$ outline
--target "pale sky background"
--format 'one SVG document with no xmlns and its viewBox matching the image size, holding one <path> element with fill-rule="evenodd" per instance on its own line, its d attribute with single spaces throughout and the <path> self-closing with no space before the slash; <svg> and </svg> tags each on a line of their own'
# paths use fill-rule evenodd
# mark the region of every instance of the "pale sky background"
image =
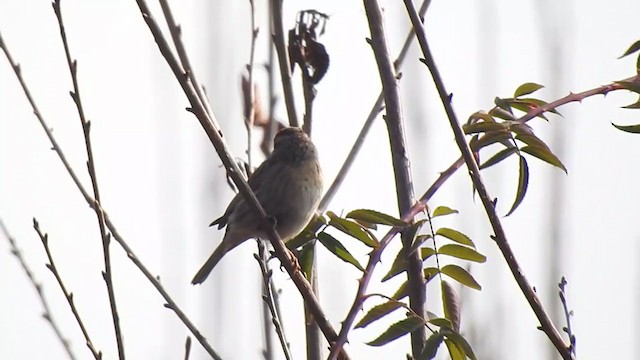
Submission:
<svg viewBox="0 0 640 360">
<path fill-rule="evenodd" d="M 65 0 L 62 7 L 73 58 L 78 59 L 80 87 L 87 116 L 92 122 L 93 145 L 104 208 L 128 243 L 225 359 L 259 359 L 262 345 L 258 268 L 252 256 L 256 244 L 249 242 L 230 254 L 203 286 L 190 286 L 191 277 L 224 235 L 206 225 L 223 211 L 233 194 L 226 184 L 221 163 L 196 119 L 183 109 L 189 104 L 160 54 L 133 0 L 93 1 Z M 562 257 L 559 273 L 569 279 L 568 293 L 580 359 L 632 359 L 638 350 L 638 310 L 639 172 L 640 137 L 615 130 L 610 123 L 640 124 L 640 112 L 619 108 L 635 101 L 637 96 L 620 92 L 560 108 L 565 117 L 530 123 L 560 156 L 569 171 L 569 175 L 531 158 L 529 193 L 515 214 L 503 219 L 510 243 L 524 271 L 548 308 L 559 303 L 556 286 L 560 275 L 549 280 L 551 214 L 559 213 Z M 461 122 L 476 110 L 492 108 L 494 96 L 508 97 L 524 81 L 548 85 L 536 96 L 549 100 L 631 76 L 635 66 L 633 58 L 617 59 L 640 35 L 637 25 L 640 2 L 632 0 L 564 2 L 495 0 L 491 1 L 434 1 L 427 15 L 427 31 L 434 54 Z M 103 268 L 101 245 L 95 216 L 78 193 L 37 122 L 4 56 L 0 63 L 0 213 L 44 289 L 55 316 L 80 360 L 92 357 L 52 275 L 45 267 L 45 253 L 31 223 L 34 216 L 49 235 L 52 252 L 97 348 L 110 360 L 117 356 L 106 292 L 100 273 Z M 438 192 L 430 206 L 446 205 L 462 211 L 457 216 L 437 220 L 435 226 L 452 226 L 468 234 L 489 261 L 471 268 L 483 291 L 463 290 L 463 332 L 482 359 L 541 359 L 548 355 L 548 342 L 495 245 L 480 203 L 472 197 L 470 180 L 462 169 Z M 334 178 L 381 87 L 371 50 L 364 39 L 370 34 L 361 1 L 285 1 L 285 29 L 293 27 L 296 11 L 313 8 L 331 15 L 323 41 L 332 59 L 329 72 L 317 88 L 314 135 L 328 184 Z M 82 133 L 76 110 L 68 94 L 72 86 L 50 1 L 0 1 L 0 31 L 16 59 L 42 113 L 85 185 L 89 186 Z M 172 1 L 196 72 L 207 87 L 214 111 L 236 157 L 244 156 L 246 136 L 242 122 L 239 79 L 249 56 L 249 1 Z M 181 359 L 187 330 L 115 242 L 112 251 L 115 285 L 128 358 L 132 359 Z M 404 69 L 401 84 L 416 193 L 421 194 L 459 154 L 428 73 L 414 47 Z M 3 238 L 0 243 L 0 359 L 65 359 L 65 353 L 41 315 L 40 302 Z M 385 124 L 378 119 L 349 177 L 328 209 L 338 213 L 365 207 L 397 214 Z M 358 271 L 320 249 L 321 304 L 337 330 L 353 299 Z M 305 357 L 301 298 L 286 274 L 276 270 L 276 282 L 282 290 L 283 319 L 295 359 Z M 380 349 L 364 345 L 390 325 L 387 320 L 363 329 L 351 330 L 348 349 L 353 359 L 403 358 L 410 346 L 406 337 Z M 517 162 L 512 159 L 483 173 L 491 195 L 498 198 L 501 215 L 507 212 L 515 192 Z M 408 29 L 408 19 L 401 2 L 383 0 L 390 47 L 396 55 Z M 398 278 L 382 286 L 377 284 L 400 247 L 396 240 L 377 269 L 370 291 L 391 294 L 403 279 Z M 266 1 L 257 1 L 260 31 L 257 63 L 265 62 L 267 52 Z M 362 263 L 366 262 L 366 248 L 342 236 L 343 242 Z M 427 287 L 430 309 L 441 314 L 436 282 Z M 195 341 L 191 358 L 204 359 L 207 355 Z M 257 69 L 257 85 L 266 90 L 266 72 Z M 159 6 L 150 0 L 156 18 L 162 22 Z M 561 198 L 552 195 L 551 183 L 559 185 Z M 278 117 L 286 118 L 282 101 L 277 106 Z M 298 100 L 302 99 L 297 71 L 295 84 Z M 564 147 L 552 139 L 563 138 Z"/>
</svg>

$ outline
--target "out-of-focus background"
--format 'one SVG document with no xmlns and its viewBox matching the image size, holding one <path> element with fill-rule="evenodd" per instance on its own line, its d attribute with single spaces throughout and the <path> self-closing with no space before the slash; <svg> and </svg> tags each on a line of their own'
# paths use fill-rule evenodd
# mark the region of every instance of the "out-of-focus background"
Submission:
<svg viewBox="0 0 640 360">
<path fill-rule="evenodd" d="M 207 227 L 232 198 L 221 163 L 195 118 L 185 110 L 187 100 L 158 50 L 133 0 L 103 2 L 64 0 L 63 13 L 73 57 L 77 59 L 81 93 L 91 128 L 103 206 L 126 240 L 225 359 L 259 359 L 263 348 L 259 269 L 252 255 L 257 246 L 250 241 L 227 256 L 204 286 L 190 286 L 190 278 L 220 240 L 223 232 Z M 619 108 L 636 101 L 632 94 L 617 93 L 562 107 L 563 116 L 529 123 L 568 167 L 568 175 L 539 161 L 529 160 L 531 175 L 528 195 L 516 213 L 503 219 L 510 242 L 528 278 L 548 308 L 560 316 L 557 284 L 561 276 L 567 276 L 569 304 L 576 314 L 572 323 L 581 359 L 631 359 L 638 352 L 639 246 L 639 170 L 640 138 L 617 130 L 610 123 L 639 124 L 640 112 Z M 537 96 L 549 100 L 635 75 L 633 58 L 616 59 L 640 36 L 637 25 L 640 2 L 630 0 L 598 1 L 487 1 L 433 1 L 426 17 L 427 36 L 459 117 L 492 107 L 494 96 L 509 97 L 522 82 L 546 84 Z M 42 245 L 31 225 L 34 216 L 47 233 L 55 260 L 96 345 L 111 360 L 117 356 L 105 286 L 99 233 L 95 217 L 74 186 L 36 120 L 5 58 L 0 61 L 0 217 L 4 220 L 43 287 L 56 318 L 80 359 L 91 357 L 61 293 L 48 269 Z M 462 330 L 481 359 L 553 359 L 551 347 L 497 250 L 481 206 L 472 195 L 470 180 L 463 169 L 441 188 L 430 206 L 444 205 L 461 210 L 459 215 L 440 220 L 437 226 L 453 226 L 469 235 L 489 260 L 470 269 L 484 290 L 459 289 L 462 299 Z M 293 27 L 298 10 L 315 9 L 330 15 L 323 41 L 332 60 L 329 71 L 316 90 L 314 134 L 327 181 L 333 180 L 380 90 L 379 74 L 366 38 L 369 34 L 362 3 L 343 1 L 285 1 L 285 30 Z M 246 139 L 241 104 L 240 77 L 249 58 L 250 32 L 249 1 L 194 1 L 172 1 L 193 65 L 207 89 L 215 113 L 236 156 L 245 159 Z M 69 92 L 72 88 L 56 21 L 49 1 L 0 1 L 0 32 L 17 61 L 41 111 L 85 185 L 89 186 L 81 127 Z M 112 246 L 115 289 L 129 359 L 181 359 L 187 330 L 115 242 Z M 414 44 L 400 82 L 416 194 L 421 194 L 459 154 L 429 75 Z M 0 249 L 0 359 L 63 359 L 66 355 L 45 321 L 35 293 L 3 238 Z M 397 214 L 386 129 L 379 118 L 345 183 L 328 209 L 339 213 L 362 207 Z M 320 302 L 338 329 L 353 299 L 359 272 L 320 249 Z M 275 269 L 275 280 L 282 293 L 283 321 L 295 358 L 304 357 L 304 329 L 301 297 L 285 273 Z M 380 348 L 365 346 L 391 323 L 384 320 L 365 329 L 352 330 L 347 348 L 354 359 L 403 358 L 410 345 L 407 337 Z M 512 159 L 483 173 L 491 195 L 498 198 L 500 212 L 505 215 L 515 194 L 518 162 Z M 255 76 L 266 106 L 268 44 L 267 1 L 256 1 L 259 29 Z M 400 1 L 382 1 L 391 52 L 396 55 L 409 29 L 407 15 Z M 384 257 L 369 291 L 391 294 L 403 279 L 377 285 L 400 246 L 396 243 Z M 430 309 L 440 314 L 438 288 L 433 284 L 427 289 Z M 341 237 L 358 259 L 366 261 L 366 248 Z M 298 70 L 293 76 L 300 113 L 303 106 Z M 287 118 L 282 98 L 278 97 L 276 117 Z M 205 352 L 194 343 L 192 358 L 206 358 Z M 161 23 L 160 7 L 151 0 L 153 12 Z"/>
</svg>

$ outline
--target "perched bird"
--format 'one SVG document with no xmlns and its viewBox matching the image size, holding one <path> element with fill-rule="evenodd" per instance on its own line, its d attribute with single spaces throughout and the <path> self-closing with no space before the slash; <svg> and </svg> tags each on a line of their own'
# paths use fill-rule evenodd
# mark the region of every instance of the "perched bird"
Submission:
<svg viewBox="0 0 640 360">
<path fill-rule="evenodd" d="M 303 230 L 316 211 L 323 189 L 323 181 L 316 148 L 308 136 L 298 127 L 289 127 L 278 132 L 274 139 L 274 151 L 255 171 L 248 179 L 248 183 L 267 214 L 275 219 L 277 231 L 283 241 L 290 240 Z M 259 228 L 258 214 L 239 192 L 233 199 L 223 215 L 211 223 L 210 226 L 217 225 L 219 229 L 227 225 L 226 233 L 221 243 L 193 278 L 192 284 L 199 284 L 203 282 L 226 253 L 250 238 L 267 238 L 265 231 Z"/>
</svg>

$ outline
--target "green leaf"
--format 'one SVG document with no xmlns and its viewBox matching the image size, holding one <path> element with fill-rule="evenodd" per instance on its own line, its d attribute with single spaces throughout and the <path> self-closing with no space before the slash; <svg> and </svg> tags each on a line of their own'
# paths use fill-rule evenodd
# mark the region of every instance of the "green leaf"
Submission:
<svg viewBox="0 0 640 360">
<path fill-rule="evenodd" d="M 514 94 L 514 98 L 517 98 L 526 95 L 530 94 L 542 88 L 544 88 L 544 86 L 539 84 L 529 82 L 519 86 L 516 90 Z"/>
<path fill-rule="evenodd" d="M 405 335 L 415 330 L 424 325 L 423 320 L 415 316 L 411 316 L 392 325 L 382 334 L 377 338 L 366 344 L 373 346 L 380 346 L 384 345 Z"/>
<path fill-rule="evenodd" d="M 423 248 L 421 248 L 420 251 L 422 261 L 424 261 L 428 259 L 428 258 L 436 253 L 434 249 L 433 248 L 425 247 Z"/>
<path fill-rule="evenodd" d="M 539 147 L 548 149 L 548 146 L 540 139 L 535 135 L 532 133 L 528 134 L 522 133 L 515 135 L 515 139 L 520 141 L 526 144 L 527 145 L 534 147 Z"/>
<path fill-rule="evenodd" d="M 434 278 L 440 271 L 437 267 L 428 267 L 423 270 L 423 274 L 425 278 L 426 282 L 428 282 Z"/>
<path fill-rule="evenodd" d="M 476 112 L 471 115 L 470 116 L 466 124 L 470 124 L 476 122 L 476 120 L 483 120 L 486 122 L 496 122 L 494 118 L 490 115 L 484 112 Z"/>
<path fill-rule="evenodd" d="M 448 276 L 464 285 L 477 290 L 481 290 L 481 287 L 473 277 L 473 276 L 460 266 L 450 264 L 441 268 L 440 272 Z"/>
<path fill-rule="evenodd" d="M 452 256 L 457 258 L 471 261 L 480 263 L 484 263 L 486 261 L 486 257 L 475 250 L 475 249 L 455 244 L 447 244 L 442 246 L 438 250 L 438 254 Z"/>
<path fill-rule="evenodd" d="M 494 100 L 495 105 L 499 108 L 507 112 L 512 115 L 513 115 L 513 111 L 512 111 L 510 103 L 508 100 L 509 99 L 502 99 L 498 97 L 497 96 Z"/>
<path fill-rule="evenodd" d="M 458 231 L 448 228 L 444 227 L 436 230 L 436 235 L 443 236 L 451 240 L 461 244 L 470 246 L 475 248 L 473 241 L 466 235 Z"/>
<path fill-rule="evenodd" d="M 502 132 L 493 132 L 487 133 L 478 139 L 474 141 L 475 140 L 470 141 L 470 146 L 473 151 L 478 151 L 483 148 L 498 142 L 505 144 L 506 147 L 509 143 L 505 143 L 512 138 L 512 134 L 507 131 Z"/>
<path fill-rule="evenodd" d="M 392 226 L 404 226 L 408 225 L 407 223 L 390 215 L 382 213 L 377 211 L 365 209 L 359 209 L 349 212 L 346 216 L 346 218 L 350 218 L 358 221 L 362 221 L 376 224 Z"/>
<path fill-rule="evenodd" d="M 548 163 L 561 169 L 566 173 L 568 173 L 566 168 L 556 155 L 551 152 L 550 149 L 546 148 L 527 146 L 523 146 L 525 147 L 520 148 L 521 151 L 533 156 Z"/>
<path fill-rule="evenodd" d="M 517 148 L 515 146 L 511 146 L 500 151 L 494 155 L 482 164 L 479 167 L 480 170 L 485 169 L 498 163 L 504 160 L 513 154 L 517 152 Z"/>
<path fill-rule="evenodd" d="M 612 124 L 613 126 L 622 131 L 630 133 L 634 133 L 636 134 L 640 133 L 640 124 L 634 125 L 617 125 L 613 123 Z"/>
<path fill-rule="evenodd" d="M 509 111 L 503 109 L 499 107 L 495 107 L 489 111 L 489 114 L 498 118 L 506 120 L 514 120 L 516 119 L 512 112 L 511 112 L 509 108 Z"/>
<path fill-rule="evenodd" d="M 416 360 L 430 360 L 435 358 L 438 349 L 444 340 L 444 336 L 440 332 L 436 331 L 425 341 L 424 347 L 420 355 Z"/>
<path fill-rule="evenodd" d="M 301 250 L 298 259 L 299 264 L 308 281 L 311 281 L 311 272 L 313 264 L 314 255 L 315 247 L 312 243 L 306 243 Z"/>
<path fill-rule="evenodd" d="M 446 339 L 444 341 L 447 348 L 448 349 L 451 360 L 466 360 L 466 355 L 462 349 L 454 342 L 450 340 Z"/>
<path fill-rule="evenodd" d="M 526 159 L 522 156 L 520 156 L 519 175 L 518 186 L 514 203 L 509 211 L 506 215 L 507 217 L 514 212 L 521 203 L 525 196 L 528 186 L 529 173 L 528 166 Z"/>
<path fill-rule="evenodd" d="M 292 239 L 286 242 L 285 244 L 291 251 L 298 248 L 312 240 L 315 239 L 315 233 L 324 225 L 326 225 L 326 220 L 323 216 L 319 215 L 319 216 L 314 217 L 301 233 Z"/>
<path fill-rule="evenodd" d="M 467 124 L 463 125 L 463 129 L 466 135 L 477 133 L 480 133 L 506 130 L 506 126 L 502 123 L 490 122 L 479 122 L 472 124 Z"/>
<path fill-rule="evenodd" d="M 448 215 L 451 214 L 455 214 L 459 213 L 459 211 L 448 207 L 446 206 L 438 206 L 433 212 L 431 217 L 434 218 L 440 216 Z"/>
<path fill-rule="evenodd" d="M 636 82 L 621 81 L 616 83 L 620 85 L 624 88 L 630 91 L 640 94 L 640 83 Z"/>
<path fill-rule="evenodd" d="M 332 253 L 342 260 L 349 263 L 353 265 L 360 270 L 364 272 L 364 269 L 361 265 L 345 247 L 339 241 L 329 234 L 324 232 L 320 232 L 317 237 L 321 244 L 322 244 Z"/>
<path fill-rule="evenodd" d="M 639 100 L 632 104 L 624 106 L 623 108 L 628 109 L 640 109 L 640 97 Z M 640 56 L 639 59 L 640 61 Z"/>
<path fill-rule="evenodd" d="M 407 288 L 407 281 L 406 281 L 404 282 L 403 282 L 393 295 L 392 298 L 392 299 L 396 300 L 400 300 L 407 296 L 408 295 Z"/>
<path fill-rule="evenodd" d="M 428 321 L 429 323 L 442 328 L 451 328 L 452 326 L 452 324 L 450 320 L 445 318 L 433 318 L 435 319 L 431 319 Z"/>
<path fill-rule="evenodd" d="M 345 219 L 339 217 L 334 213 L 329 211 L 326 215 L 330 217 L 329 225 L 330 225 L 344 233 L 360 241 L 366 245 L 373 248 L 378 248 L 379 244 L 378 240 L 367 230 L 361 225 L 353 221 Z"/>
<path fill-rule="evenodd" d="M 455 290 L 451 284 L 446 281 L 441 281 L 441 290 L 443 305 L 444 314 L 446 319 L 450 320 L 451 327 L 457 331 L 459 331 L 460 325 L 461 311 L 459 298 Z"/>
<path fill-rule="evenodd" d="M 450 340 L 458 346 L 458 348 L 464 352 L 466 356 L 472 360 L 478 360 L 473 351 L 473 350 L 467 340 L 461 335 L 457 332 L 450 329 L 442 329 L 441 332 L 443 334 Z"/>
<path fill-rule="evenodd" d="M 396 256 L 389 271 L 382 279 L 383 283 L 388 280 L 405 271 L 407 266 L 406 258 L 404 255 L 404 251 L 401 249 Z"/>
<path fill-rule="evenodd" d="M 356 324 L 354 328 L 363 328 L 367 326 L 375 321 L 396 310 L 402 307 L 402 303 L 395 301 L 390 301 L 379 305 L 375 306 L 363 316 L 363 318 Z"/>
<path fill-rule="evenodd" d="M 420 246 L 421 246 L 427 241 L 433 237 L 429 234 L 422 234 L 424 235 L 419 235 L 415 238 L 411 248 L 411 254 L 413 251 L 417 251 Z"/>
<path fill-rule="evenodd" d="M 631 45 L 625 53 L 621 56 L 618 58 L 620 59 L 636 52 L 640 50 L 640 40 L 638 41 L 637 41 L 632 45 Z"/>
</svg>

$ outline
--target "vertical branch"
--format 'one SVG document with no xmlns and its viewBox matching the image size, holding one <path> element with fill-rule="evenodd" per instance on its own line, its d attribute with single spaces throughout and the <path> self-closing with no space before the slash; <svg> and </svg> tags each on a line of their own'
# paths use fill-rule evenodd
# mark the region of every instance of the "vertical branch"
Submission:
<svg viewBox="0 0 640 360">
<path fill-rule="evenodd" d="M 371 44 L 381 77 L 386 107 L 385 121 L 388 128 L 396 187 L 399 211 L 402 215 L 411 208 L 414 195 L 405 135 L 404 124 L 397 79 L 387 46 L 381 8 L 377 0 L 364 0 L 364 5 L 371 33 Z M 411 309 L 421 317 L 425 317 L 425 309 L 426 293 L 422 268 L 422 263 L 418 252 L 410 252 L 412 238 L 409 231 L 404 230 L 401 235 L 403 247 L 407 261 L 408 291 Z M 425 327 L 420 327 L 410 334 L 413 358 L 418 358 L 422 351 L 426 337 Z"/>
<path fill-rule="evenodd" d="M 37 281 L 16 243 L 15 239 L 11 236 L 2 219 L 0 219 L 0 230 L 9 242 L 11 252 L 17 259 L 23 271 L 36 291 L 40 300 L 43 310 L 42 316 L 49 324 L 66 352 L 69 359 L 73 360 L 77 359 L 72 350 L 68 339 L 63 334 L 58 324 L 55 320 L 52 313 L 42 287 L 42 284 Z"/>
<path fill-rule="evenodd" d="M 291 360 L 290 348 L 281 322 L 275 299 L 272 292 L 272 270 L 268 268 L 268 262 L 264 259 L 268 258 L 264 240 L 257 239 L 258 249 L 258 254 L 254 254 L 254 257 L 260 266 L 263 282 L 262 286 L 264 290 L 263 301 L 277 334 L 280 341 L 280 344 L 286 359 Z M 265 359 L 271 359 L 274 355 L 269 346 L 265 355 Z M 265 326 L 265 331 L 269 331 L 269 327 L 267 323 Z"/>
<path fill-rule="evenodd" d="M 252 170 L 253 168 L 252 155 L 252 135 L 255 119 L 255 106 L 256 100 L 254 80 L 254 63 L 256 42 L 259 30 L 256 26 L 255 0 L 249 0 L 250 6 L 251 29 L 252 35 L 250 44 L 250 55 L 249 62 L 247 66 L 248 76 L 248 90 L 247 94 L 249 98 L 248 102 L 245 106 L 245 123 L 247 131 L 247 160 L 248 168 Z"/>
<path fill-rule="evenodd" d="M 61 0 L 56 0 L 53 4 L 53 8 L 58 21 L 59 27 L 67 62 L 72 80 L 73 84 L 73 90 L 70 94 L 76 106 L 84 135 L 86 152 L 88 157 L 87 166 L 92 185 L 93 193 L 96 204 L 100 204 L 101 202 L 90 135 L 90 130 L 91 122 L 86 119 L 85 113 L 82 105 L 77 74 L 77 61 L 72 59 L 67 39 L 61 12 Z M 102 242 L 105 271 L 103 273 L 103 277 L 106 284 L 112 317 L 118 352 L 118 356 L 120 360 L 125 360 L 125 355 L 123 337 L 118 314 L 114 288 L 111 268 L 110 251 L 110 235 L 106 232 L 104 216 L 99 205 L 93 207 L 97 217 Z"/>
<path fill-rule="evenodd" d="M 291 79 L 291 72 L 290 61 L 284 38 L 282 11 L 283 0 L 270 0 L 272 9 L 272 35 L 277 54 L 282 83 L 285 102 L 290 126 L 294 126 L 299 127 L 299 123 L 294 100 L 293 89 Z"/>
<path fill-rule="evenodd" d="M 429 69 L 448 118 L 458 146 L 466 164 L 475 189 L 478 193 L 495 234 L 492 236 L 504 257 L 515 279 L 524 295 L 541 324 L 540 328 L 549 338 L 556 348 L 563 359 L 568 360 L 573 359 L 573 355 L 557 330 L 537 295 L 526 278 L 511 249 L 499 217 L 496 212 L 495 205 L 484 184 L 474 157 L 466 141 L 464 133 L 451 104 L 450 94 L 445 89 L 444 84 L 429 48 L 422 23 L 411 0 L 404 0 L 405 4 L 424 57 L 423 61 Z"/>
</svg>

